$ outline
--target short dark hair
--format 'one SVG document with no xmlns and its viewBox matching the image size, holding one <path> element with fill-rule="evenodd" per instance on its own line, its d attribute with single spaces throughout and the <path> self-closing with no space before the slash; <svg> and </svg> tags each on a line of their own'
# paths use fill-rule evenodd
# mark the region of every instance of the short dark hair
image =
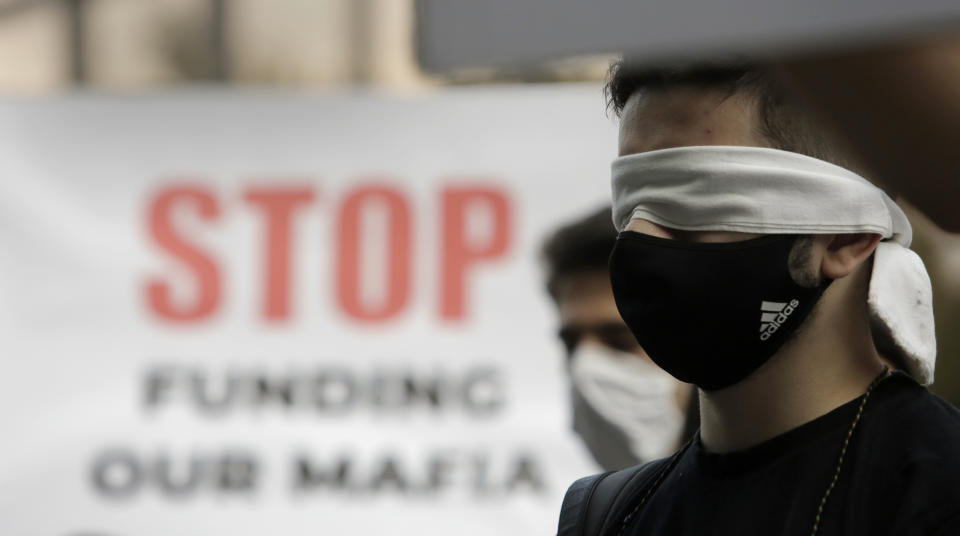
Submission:
<svg viewBox="0 0 960 536">
<path fill-rule="evenodd" d="M 607 271 L 610 254 L 616 242 L 617 232 L 613 224 L 611 207 L 606 206 L 583 217 L 564 225 L 551 234 L 543 243 L 541 254 L 546 270 L 546 284 L 548 292 L 554 300 L 558 300 L 558 286 L 563 279 L 590 272 Z"/>
<path fill-rule="evenodd" d="M 733 94 L 742 92 L 752 96 L 757 105 L 758 115 L 758 133 L 774 148 L 803 154 L 850 168 L 853 164 L 848 156 L 838 149 L 836 143 L 822 125 L 814 120 L 813 116 L 780 87 L 765 68 L 748 63 L 700 64 L 681 65 L 665 68 L 651 68 L 627 58 L 615 60 L 610 67 L 605 91 L 608 108 L 620 116 L 629 98 L 639 92 L 660 90 L 684 86 L 724 89 Z"/>
</svg>

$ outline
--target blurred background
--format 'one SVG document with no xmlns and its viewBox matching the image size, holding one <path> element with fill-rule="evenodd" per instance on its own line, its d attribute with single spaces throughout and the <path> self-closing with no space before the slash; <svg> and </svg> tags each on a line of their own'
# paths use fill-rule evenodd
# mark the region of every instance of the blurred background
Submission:
<svg viewBox="0 0 960 536">
<path fill-rule="evenodd" d="M 586 58 L 521 69 L 476 68 L 429 74 L 417 62 L 414 4 L 405 0 L 181 1 L 13 1 L 0 2 L 0 244 L 0 357 L 7 371 L 0 380 L 0 419 L 7 438 L 0 460 L 0 518 L 10 534 L 108 535 L 225 534 L 524 534 L 552 532 L 564 490 L 576 478 L 600 470 L 571 430 L 565 359 L 539 258 L 542 241 L 560 225 L 608 202 L 607 166 L 615 151 L 615 123 L 605 116 L 600 83 L 608 58 Z"/>
<path fill-rule="evenodd" d="M 6 29 L 0 36 L 0 53 L 5 66 L 0 81 L 5 92 L 12 94 L 39 94 L 79 88 L 116 92 L 148 91 L 200 83 L 330 90 L 359 86 L 398 92 L 426 91 L 446 85 L 498 81 L 552 82 L 601 80 L 612 56 L 577 58 L 521 68 L 472 68 L 444 74 L 427 74 L 418 64 L 415 42 L 416 13 L 413 0 L 281 0 L 270 3 L 244 0 L 152 0 L 144 3 L 103 0 L 34 1 L 7 0 L 0 6 L 0 17 Z"/>
<path fill-rule="evenodd" d="M 600 470 L 570 429 L 567 371 L 539 256 L 542 243 L 557 227 L 608 203 L 608 164 L 615 155 L 616 123 L 606 115 L 601 86 L 612 55 L 588 55 L 510 66 L 426 70 L 418 56 L 417 13 L 413 0 L 1 0 L 0 5 L 0 328 L 0 416 L 7 440 L 0 450 L 0 519 L 9 534 L 94 535 L 316 533 L 515 534 L 552 533 L 563 492 L 574 478 Z M 933 277 L 940 360 L 933 390 L 955 404 L 960 403 L 960 256 L 960 242 L 911 210 L 919 252 Z"/>
</svg>

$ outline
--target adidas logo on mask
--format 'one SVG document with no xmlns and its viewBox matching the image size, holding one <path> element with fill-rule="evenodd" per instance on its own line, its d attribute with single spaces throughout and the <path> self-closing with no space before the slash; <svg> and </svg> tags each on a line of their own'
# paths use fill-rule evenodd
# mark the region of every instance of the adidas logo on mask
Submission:
<svg viewBox="0 0 960 536">
<path fill-rule="evenodd" d="M 762 301 L 761 306 L 761 314 L 760 337 L 761 341 L 765 341 L 769 339 L 789 317 L 799 305 L 799 301 L 795 299 L 788 303 L 776 302 Z"/>
</svg>

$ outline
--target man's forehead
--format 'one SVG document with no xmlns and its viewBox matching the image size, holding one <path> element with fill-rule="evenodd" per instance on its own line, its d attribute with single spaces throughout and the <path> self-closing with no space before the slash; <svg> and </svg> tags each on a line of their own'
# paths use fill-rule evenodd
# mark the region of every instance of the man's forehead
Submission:
<svg viewBox="0 0 960 536">
<path fill-rule="evenodd" d="M 675 147 L 701 145 L 727 145 L 764 146 L 768 145 L 757 132 L 756 109 L 755 100 L 744 92 L 731 92 L 726 89 L 681 86 L 653 91 L 640 92 L 630 97 L 622 111 L 619 132 L 619 156 Z"/>
<path fill-rule="evenodd" d="M 612 299 L 612 293 L 608 271 L 598 269 L 594 270 L 590 269 L 573 273 L 559 279 L 556 286 L 558 296 L 561 300 L 594 299 Z"/>
</svg>

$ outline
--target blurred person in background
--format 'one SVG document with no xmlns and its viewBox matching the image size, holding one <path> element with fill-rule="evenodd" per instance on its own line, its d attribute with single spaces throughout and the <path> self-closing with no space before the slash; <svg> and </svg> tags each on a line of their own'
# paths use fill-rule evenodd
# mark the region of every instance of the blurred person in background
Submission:
<svg viewBox="0 0 960 536">
<path fill-rule="evenodd" d="M 622 317 L 655 363 L 677 378 L 699 386 L 702 425 L 695 437 L 670 458 L 577 481 L 569 490 L 560 517 L 559 534 L 960 534 L 960 412 L 923 387 L 933 381 L 935 350 L 930 283 L 920 259 L 908 249 L 912 232 L 905 215 L 886 193 L 855 173 L 866 152 L 848 152 L 806 108 L 780 89 L 768 72 L 747 66 L 705 65 L 646 71 L 628 62 L 615 63 L 608 88 L 610 104 L 620 118 L 619 158 L 613 164 L 614 220 L 620 232 L 610 263 L 613 294 Z M 893 362 L 905 372 L 890 372 L 884 361 Z"/>
<path fill-rule="evenodd" d="M 669 455 L 694 433 L 699 423 L 697 400 L 690 385 L 678 381 L 652 363 L 618 313 L 610 284 L 608 261 L 617 237 L 610 207 L 604 207 L 557 229 L 543 244 L 542 257 L 546 270 L 547 290 L 557 308 L 560 324 L 559 335 L 566 352 L 572 403 L 573 427 L 599 465 L 609 472 Z"/>
</svg>

